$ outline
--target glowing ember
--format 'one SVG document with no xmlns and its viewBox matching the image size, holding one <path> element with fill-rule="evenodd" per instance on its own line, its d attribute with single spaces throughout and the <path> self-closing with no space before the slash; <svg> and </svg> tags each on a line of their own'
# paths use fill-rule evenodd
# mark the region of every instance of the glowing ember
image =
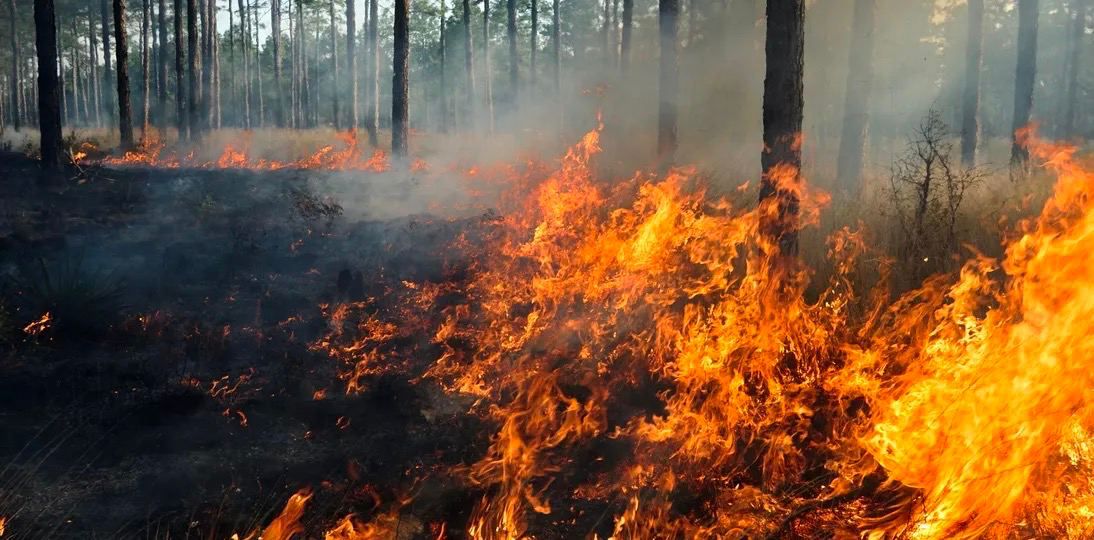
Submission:
<svg viewBox="0 0 1094 540">
<path fill-rule="evenodd" d="M 48 330 L 52 321 L 51 313 L 46 312 L 38 319 L 29 323 L 23 327 L 23 332 L 30 336 L 36 336 Z"/>
</svg>

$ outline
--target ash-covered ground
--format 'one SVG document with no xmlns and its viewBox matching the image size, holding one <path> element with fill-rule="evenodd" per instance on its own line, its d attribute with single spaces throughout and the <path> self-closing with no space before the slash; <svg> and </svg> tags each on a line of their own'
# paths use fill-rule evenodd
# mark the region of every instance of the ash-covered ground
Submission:
<svg viewBox="0 0 1094 540">
<path fill-rule="evenodd" d="M 305 520 L 333 520 L 352 511 L 366 518 L 413 494 L 415 499 L 400 514 L 399 537 L 431 536 L 430 523 L 464 523 L 475 502 L 474 492 L 447 481 L 444 471 L 482 455 L 490 429 L 478 429 L 465 407 L 428 385 L 380 372 L 363 379 L 369 391 L 346 396 L 345 367 L 312 344 L 333 332 L 330 305 L 358 302 L 368 310 L 399 309 L 399 292 L 410 284 L 451 279 L 462 263 L 447 248 L 455 238 L 488 222 L 480 215 L 436 217 L 414 195 L 423 175 L 407 170 L 380 175 L 302 171 L 267 172 L 141 169 L 72 169 L 43 180 L 35 162 L 7 153 L 0 163 L 0 264 L 0 516 L 7 517 L 7 538 L 225 538 L 254 531 L 280 512 L 290 494 L 307 485 L 316 492 Z M 427 363 L 436 355 L 426 337 L 420 344 L 401 344 Z M 407 479 L 430 477 L 426 487 Z"/>
</svg>

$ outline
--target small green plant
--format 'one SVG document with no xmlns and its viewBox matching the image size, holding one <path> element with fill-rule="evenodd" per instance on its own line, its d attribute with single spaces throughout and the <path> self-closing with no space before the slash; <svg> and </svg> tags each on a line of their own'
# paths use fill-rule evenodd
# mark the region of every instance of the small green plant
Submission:
<svg viewBox="0 0 1094 540">
<path fill-rule="evenodd" d="M 51 322 L 49 331 L 56 337 L 73 338 L 84 338 L 98 335 L 110 327 L 124 308 L 122 301 L 123 283 L 109 273 L 86 269 L 81 258 L 64 258 L 48 263 L 40 258 L 20 269 L 16 287 L 23 308 L 29 316 L 38 317 L 49 312 Z"/>
</svg>

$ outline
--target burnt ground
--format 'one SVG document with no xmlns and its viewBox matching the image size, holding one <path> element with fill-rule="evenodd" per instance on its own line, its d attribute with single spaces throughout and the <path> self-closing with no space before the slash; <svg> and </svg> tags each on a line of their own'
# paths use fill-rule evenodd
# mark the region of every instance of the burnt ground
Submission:
<svg viewBox="0 0 1094 540">
<path fill-rule="evenodd" d="M 401 281 L 435 281 L 460 262 L 444 261 L 445 246 L 460 232 L 475 227 L 476 219 L 436 219 L 423 214 L 373 220 L 365 210 L 350 218 L 330 186 L 336 173 L 86 169 L 43 175 L 32 160 L 10 153 L 0 156 L 0 516 L 9 518 L 6 538 L 228 538 L 234 531 L 244 535 L 275 516 L 294 491 L 308 485 L 316 492 L 304 522 L 315 531 L 351 511 L 364 518 L 386 510 L 412 488 L 416 498 L 401 512 L 400 537 L 429 537 L 431 523 L 464 523 L 479 494 L 442 471 L 482 456 L 490 430 L 428 384 L 411 384 L 406 377 L 379 374 L 367 379 L 368 392 L 347 396 L 337 360 L 309 345 L 332 330 L 322 305 L 372 297 L 371 310 L 395 309 Z M 49 311 L 53 320 L 36 336 L 23 328 Z M 370 198 L 370 177 L 361 174 L 358 198 Z M 434 357 L 427 342 L 415 346 L 423 359 Z M 415 182 L 412 173 L 402 173 L 394 187 Z M 407 479 L 426 476 L 425 486 Z"/>
</svg>

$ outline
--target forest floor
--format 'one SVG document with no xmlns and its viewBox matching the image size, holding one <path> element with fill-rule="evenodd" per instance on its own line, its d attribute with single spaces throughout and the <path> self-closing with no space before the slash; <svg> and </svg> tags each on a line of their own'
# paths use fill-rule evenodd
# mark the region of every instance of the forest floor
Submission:
<svg viewBox="0 0 1094 540">
<path fill-rule="evenodd" d="M 370 298 L 374 310 L 394 309 L 402 282 L 436 279 L 444 267 L 441 248 L 481 219 L 434 219 L 426 215 L 374 218 L 366 211 L 347 216 L 331 193 L 340 173 L 73 169 L 46 175 L 23 154 L 0 155 L 0 320 L 0 517 L 8 518 L 6 538 L 224 538 L 253 531 L 276 515 L 290 495 L 303 486 L 317 488 L 305 525 L 323 528 L 309 519 L 334 519 L 352 511 L 365 518 L 402 496 L 410 470 L 447 469 L 481 455 L 488 441 L 464 407 L 427 386 L 380 374 L 369 379 L 369 392 L 347 397 L 336 360 L 311 345 L 333 330 L 325 306 Z M 403 513 L 400 536 L 419 537 L 435 522 L 465 523 L 476 499 L 437 473 Z M 382 196 L 397 198 L 415 184 L 411 173 L 389 184 Z M 367 178 L 358 196 L 371 197 Z M 50 321 L 32 326 L 48 312 Z"/>
</svg>

